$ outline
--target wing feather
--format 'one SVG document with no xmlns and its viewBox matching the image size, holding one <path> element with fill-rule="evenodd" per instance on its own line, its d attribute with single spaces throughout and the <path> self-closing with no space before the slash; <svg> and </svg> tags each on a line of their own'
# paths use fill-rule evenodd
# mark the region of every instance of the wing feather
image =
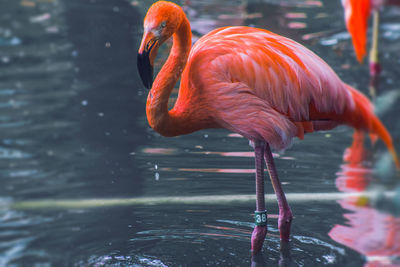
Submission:
<svg viewBox="0 0 400 267">
<path fill-rule="evenodd" d="M 190 90 L 190 88 L 196 88 L 197 93 L 207 96 L 215 96 L 211 101 L 218 101 L 218 97 L 224 94 L 231 96 L 235 95 L 235 86 L 225 86 L 230 83 L 239 83 L 244 85 L 268 107 L 288 117 L 292 121 L 302 122 L 310 120 L 310 106 L 313 105 L 314 110 L 326 114 L 331 113 L 342 114 L 345 108 L 354 105 L 350 94 L 341 80 L 329 66 L 319 57 L 308 49 L 293 40 L 277 35 L 266 30 L 257 29 L 248 27 L 227 27 L 215 30 L 199 39 L 193 47 L 189 56 L 188 62 L 182 77 L 181 84 L 190 83 L 194 86 L 181 86 L 181 89 Z M 231 99 L 231 105 L 243 105 L 243 101 Z M 217 95 L 211 92 L 221 90 Z M 218 88 L 218 84 L 226 85 Z"/>
<path fill-rule="evenodd" d="M 342 82 L 331 68 L 318 56 L 303 46 L 290 39 L 275 34 L 268 31 L 246 27 L 226 27 L 210 33 L 199 40 L 194 46 L 189 57 L 189 64 L 197 62 L 198 66 L 205 69 L 200 70 L 195 66 L 191 66 L 192 73 L 196 75 L 203 71 L 213 72 L 213 78 L 226 82 L 241 82 L 246 84 L 253 90 L 254 94 L 268 102 L 270 106 L 284 114 L 290 114 L 295 121 L 309 120 L 309 104 L 313 101 L 317 109 L 322 112 L 331 112 L 342 113 L 345 105 L 351 102 L 351 97 Z"/>
</svg>

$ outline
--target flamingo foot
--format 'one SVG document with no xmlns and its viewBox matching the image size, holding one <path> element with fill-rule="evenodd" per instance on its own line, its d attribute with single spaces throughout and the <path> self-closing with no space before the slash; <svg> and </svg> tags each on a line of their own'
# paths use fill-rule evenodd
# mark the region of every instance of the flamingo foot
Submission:
<svg viewBox="0 0 400 267">
<path fill-rule="evenodd" d="M 256 225 L 252 233 L 251 242 L 251 250 L 253 254 L 259 253 L 261 251 L 267 232 L 267 226 L 260 226 Z"/>
<path fill-rule="evenodd" d="M 280 237 L 281 241 L 285 242 L 289 242 L 291 226 L 292 221 L 293 217 L 291 210 L 290 209 L 283 214 L 286 214 L 281 216 L 281 211 L 278 220 L 278 226 L 280 233 Z"/>
</svg>

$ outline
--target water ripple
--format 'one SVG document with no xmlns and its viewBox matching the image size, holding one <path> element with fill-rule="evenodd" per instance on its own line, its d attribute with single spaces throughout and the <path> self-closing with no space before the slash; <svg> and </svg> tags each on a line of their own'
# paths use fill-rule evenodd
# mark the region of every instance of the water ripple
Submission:
<svg viewBox="0 0 400 267">
<path fill-rule="evenodd" d="M 16 90 L 14 89 L 0 89 L 0 96 L 7 96 L 14 95 L 16 92 Z"/>
<path fill-rule="evenodd" d="M 33 169 L 30 169 L 26 170 L 21 170 L 10 172 L 9 175 L 11 177 L 29 177 L 33 175 L 38 173 L 38 170 Z"/>
<path fill-rule="evenodd" d="M 15 37 L 10 38 L 6 38 L 0 37 L 0 46 L 16 46 L 21 44 L 22 42 L 23 41 L 19 38 L 14 36 Z"/>
<path fill-rule="evenodd" d="M 3 123 L 0 123 L 0 128 L 15 128 L 28 125 L 29 123 L 30 125 L 32 121 L 30 120 L 25 120 L 23 121 L 19 121 Z"/>
<path fill-rule="evenodd" d="M 32 241 L 35 238 L 30 237 L 28 238 L 21 238 L 6 242 L 2 241 L 0 246 L 0 250 L 2 250 L 2 257 L 0 257 L 0 266 L 6 266 L 14 259 L 19 257 L 20 255 Z"/>
<path fill-rule="evenodd" d="M 22 150 L 3 148 L 5 147 L 0 147 L 0 159 L 24 159 L 31 158 L 31 155 L 28 153 L 20 151 Z"/>
<path fill-rule="evenodd" d="M 321 247 L 326 247 L 331 249 L 341 254 L 341 255 L 345 255 L 345 251 L 343 248 L 337 247 L 333 245 L 318 239 L 313 237 L 302 236 L 298 236 L 296 235 L 291 238 L 295 239 L 304 244 L 310 244 L 315 245 Z"/>
<path fill-rule="evenodd" d="M 345 40 L 349 40 L 350 38 L 350 34 L 347 32 L 339 32 L 341 33 L 333 34 L 333 35 L 322 38 L 321 37 L 320 43 L 321 45 L 326 46 L 330 46 L 335 45 L 340 41 Z"/>
<path fill-rule="evenodd" d="M 37 235 L 31 233 L 32 226 L 43 224 L 52 220 L 53 219 L 40 216 L 32 216 L 28 215 L 23 212 L 19 212 L 9 209 L 7 204 L 12 200 L 6 198 L 0 198 L 0 233 L 1 231 L 0 240 L 0 266 L 11 266 L 9 264 L 22 257 L 33 256 L 41 256 L 46 252 L 26 249 L 37 239 Z"/>
<path fill-rule="evenodd" d="M 147 267 L 168 267 L 168 265 L 164 264 L 160 259 L 152 258 L 138 255 L 136 256 L 131 256 L 116 254 L 117 255 L 95 256 L 90 256 L 87 261 L 81 261 L 72 266 L 93 266 L 97 267 L 106 266 L 128 266 L 136 267 L 140 266 Z"/>
<path fill-rule="evenodd" d="M 8 108 L 10 107 L 15 108 L 19 108 L 23 106 L 26 106 L 27 104 L 27 102 L 23 101 L 17 101 L 13 99 L 11 99 L 6 102 L 0 102 L 0 108 Z"/>
<path fill-rule="evenodd" d="M 382 25 L 381 26 L 383 30 L 383 34 L 382 34 L 385 39 L 392 41 L 400 39 L 400 23 L 386 23 Z"/>
</svg>

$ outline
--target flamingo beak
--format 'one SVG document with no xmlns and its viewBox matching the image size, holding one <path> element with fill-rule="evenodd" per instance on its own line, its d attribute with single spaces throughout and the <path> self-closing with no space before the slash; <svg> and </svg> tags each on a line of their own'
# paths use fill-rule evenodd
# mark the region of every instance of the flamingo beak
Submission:
<svg viewBox="0 0 400 267">
<path fill-rule="evenodd" d="M 154 53 L 151 53 L 153 48 L 155 47 L 159 40 L 151 33 L 146 33 L 143 37 L 141 45 L 138 52 L 137 59 L 137 67 L 143 84 L 147 89 L 151 89 L 153 81 L 153 61 L 155 56 Z"/>
</svg>

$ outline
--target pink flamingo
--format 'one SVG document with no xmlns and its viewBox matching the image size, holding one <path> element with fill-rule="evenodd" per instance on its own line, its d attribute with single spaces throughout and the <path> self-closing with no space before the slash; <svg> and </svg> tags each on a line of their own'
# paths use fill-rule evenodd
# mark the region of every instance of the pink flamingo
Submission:
<svg viewBox="0 0 400 267">
<path fill-rule="evenodd" d="M 279 211 L 278 225 L 281 239 L 285 242 L 289 240 L 292 212 L 287 201 L 277 174 L 270 148 L 283 149 L 289 145 L 293 137 L 303 138 L 305 133 L 333 128 L 342 123 L 379 136 L 387 146 L 398 166 L 400 165 L 395 152 L 390 135 L 380 121 L 373 113 L 371 104 L 365 96 L 340 80 L 334 72 L 322 59 L 306 48 L 292 40 L 262 29 L 247 27 L 224 27 L 212 31 L 198 40 L 192 48 L 190 24 L 181 7 L 171 2 L 159 1 L 150 7 L 144 20 L 144 34 L 139 48 L 137 61 L 139 73 L 144 84 L 150 91 L 147 98 L 146 109 L 148 122 L 153 129 L 164 136 L 174 136 L 188 134 L 201 129 L 214 128 L 225 128 L 238 133 L 249 139 L 255 150 L 256 184 L 256 206 L 255 217 L 256 225 L 252 233 L 251 246 L 253 253 L 260 252 L 267 232 L 267 217 L 264 198 L 264 158 L 268 169 L 273 187 L 277 196 Z M 167 60 L 153 82 L 153 63 L 160 45 L 173 36 L 173 45 Z M 170 94 L 180 77 L 181 81 L 178 96 L 173 108 L 168 111 L 168 102 Z"/>
</svg>

